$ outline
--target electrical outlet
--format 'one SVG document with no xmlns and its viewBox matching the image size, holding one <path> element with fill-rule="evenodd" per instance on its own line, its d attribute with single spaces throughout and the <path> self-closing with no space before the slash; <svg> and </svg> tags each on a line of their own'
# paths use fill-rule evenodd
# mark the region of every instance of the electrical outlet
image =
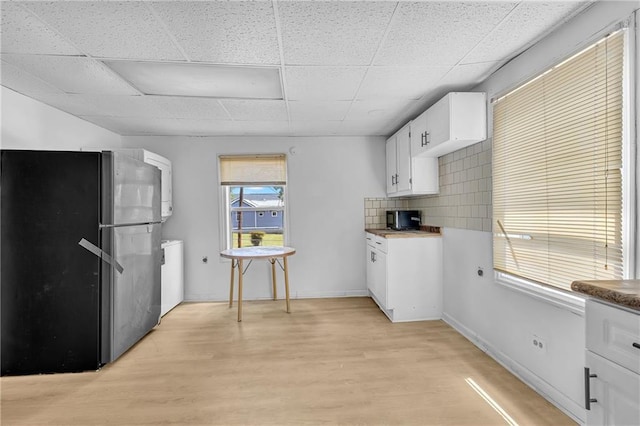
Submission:
<svg viewBox="0 0 640 426">
<path fill-rule="evenodd" d="M 535 334 L 532 334 L 529 340 L 531 345 L 534 349 L 535 352 L 541 354 L 546 354 L 547 350 L 547 345 L 546 340 Z"/>
</svg>

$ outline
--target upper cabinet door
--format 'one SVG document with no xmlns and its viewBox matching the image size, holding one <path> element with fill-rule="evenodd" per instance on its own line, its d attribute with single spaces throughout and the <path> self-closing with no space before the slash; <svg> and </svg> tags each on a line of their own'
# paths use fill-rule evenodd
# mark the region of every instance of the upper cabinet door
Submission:
<svg viewBox="0 0 640 426">
<path fill-rule="evenodd" d="M 387 194 L 392 194 L 397 192 L 396 178 L 397 170 L 396 142 L 396 136 L 395 134 L 389 138 L 386 143 L 386 186 Z"/>
<path fill-rule="evenodd" d="M 420 154 L 427 149 L 426 137 L 428 129 L 427 128 L 427 110 L 414 119 L 410 124 L 411 132 L 411 155 L 416 156 Z"/>
<path fill-rule="evenodd" d="M 397 176 L 396 183 L 397 191 L 399 192 L 411 190 L 411 166 L 410 139 L 411 132 L 410 131 L 410 124 L 408 124 L 401 128 L 396 135 Z"/>
<path fill-rule="evenodd" d="M 412 131 L 412 156 L 419 156 L 438 157 L 486 139 L 486 93 L 450 92 L 416 119 L 417 123 L 415 129 L 422 130 L 420 133 Z"/>
</svg>

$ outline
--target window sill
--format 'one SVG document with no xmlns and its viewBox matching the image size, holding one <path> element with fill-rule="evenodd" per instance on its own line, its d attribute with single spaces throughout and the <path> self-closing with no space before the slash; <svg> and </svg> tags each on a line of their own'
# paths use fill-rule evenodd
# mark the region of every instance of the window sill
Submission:
<svg viewBox="0 0 640 426">
<path fill-rule="evenodd" d="M 571 312 L 580 316 L 584 316 L 585 306 L 585 297 L 565 291 L 545 286 L 500 272 L 495 272 L 495 282 L 500 285 L 508 289 L 528 296 L 560 308 Z"/>
</svg>

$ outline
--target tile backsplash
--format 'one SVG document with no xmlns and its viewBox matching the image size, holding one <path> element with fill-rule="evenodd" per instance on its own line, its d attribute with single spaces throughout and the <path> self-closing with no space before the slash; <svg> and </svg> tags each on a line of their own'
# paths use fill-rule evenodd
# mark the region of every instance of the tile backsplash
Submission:
<svg viewBox="0 0 640 426">
<path fill-rule="evenodd" d="M 438 195 L 402 198 L 365 198 L 365 227 L 370 228 L 386 228 L 386 210 L 393 208 L 413 209 L 420 210 L 422 214 L 422 224 L 441 227 L 447 227 L 492 232 L 492 191 L 491 140 L 487 140 L 439 157 L 439 172 L 440 190 Z"/>
<path fill-rule="evenodd" d="M 386 228 L 386 209 L 393 209 L 408 208 L 409 199 L 385 198 L 365 198 L 364 202 L 365 220 L 365 228 Z"/>
</svg>

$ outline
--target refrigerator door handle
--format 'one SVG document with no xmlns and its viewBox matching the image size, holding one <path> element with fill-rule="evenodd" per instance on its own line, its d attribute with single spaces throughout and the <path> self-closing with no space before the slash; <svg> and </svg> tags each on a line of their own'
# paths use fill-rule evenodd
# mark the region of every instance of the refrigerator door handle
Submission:
<svg viewBox="0 0 640 426">
<path fill-rule="evenodd" d="M 112 266 L 121 274 L 123 273 L 124 269 L 115 259 L 104 251 L 87 240 L 83 238 L 77 243 L 82 247 Z"/>
</svg>

